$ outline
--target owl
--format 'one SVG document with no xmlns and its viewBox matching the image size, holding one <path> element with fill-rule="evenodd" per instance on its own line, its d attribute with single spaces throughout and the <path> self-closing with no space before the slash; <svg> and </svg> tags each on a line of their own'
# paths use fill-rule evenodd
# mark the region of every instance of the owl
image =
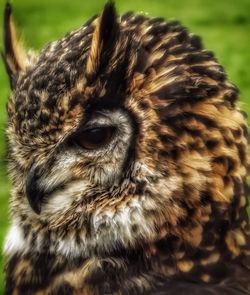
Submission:
<svg viewBox="0 0 250 295">
<path fill-rule="evenodd" d="M 113 1 L 108 1 L 101 15 L 92 17 L 79 29 L 69 33 L 58 41 L 50 43 L 38 54 L 25 50 L 16 36 L 9 3 L 5 6 L 4 39 L 5 50 L 3 57 L 12 90 L 7 106 L 8 166 L 13 185 L 10 204 L 12 224 L 5 241 L 6 280 L 5 295 L 100 295 L 104 294 L 123 295 L 250 295 L 250 241 L 247 212 L 248 136 L 246 119 L 237 102 L 238 90 L 228 79 L 212 52 L 203 49 L 200 37 L 191 34 L 176 21 L 166 22 L 162 19 L 129 13 L 117 16 Z"/>
</svg>

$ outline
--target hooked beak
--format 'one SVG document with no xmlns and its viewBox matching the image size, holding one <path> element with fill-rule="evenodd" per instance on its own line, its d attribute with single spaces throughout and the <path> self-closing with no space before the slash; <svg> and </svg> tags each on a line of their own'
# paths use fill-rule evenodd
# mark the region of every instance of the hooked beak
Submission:
<svg viewBox="0 0 250 295">
<path fill-rule="evenodd" d="M 34 211 L 35 213 L 40 214 L 41 210 L 42 201 L 45 195 L 45 192 L 40 183 L 41 183 L 41 171 L 38 166 L 33 165 L 30 170 L 27 176 L 26 183 L 26 195 L 28 200 L 31 207 Z"/>
</svg>

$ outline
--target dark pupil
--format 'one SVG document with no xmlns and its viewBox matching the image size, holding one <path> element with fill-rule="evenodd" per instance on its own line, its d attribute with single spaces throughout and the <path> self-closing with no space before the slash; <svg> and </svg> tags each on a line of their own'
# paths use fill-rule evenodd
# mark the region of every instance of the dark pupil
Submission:
<svg viewBox="0 0 250 295">
<path fill-rule="evenodd" d="M 99 144 L 105 141 L 107 134 L 107 130 L 104 128 L 95 128 L 97 129 L 93 129 L 86 131 L 85 131 L 84 135 L 84 139 L 88 142 L 92 143 L 93 144 Z"/>
</svg>

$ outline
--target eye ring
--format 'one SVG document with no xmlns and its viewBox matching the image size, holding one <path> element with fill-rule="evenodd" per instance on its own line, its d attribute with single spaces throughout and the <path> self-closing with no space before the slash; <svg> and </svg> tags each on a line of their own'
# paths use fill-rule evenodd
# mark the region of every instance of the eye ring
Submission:
<svg viewBox="0 0 250 295">
<path fill-rule="evenodd" d="M 77 145 L 84 149 L 89 150 L 95 150 L 103 147 L 109 143 L 112 139 L 115 132 L 115 127 L 111 126 L 97 126 L 95 127 L 89 128 L 77 133 L 74 137 L 73 140 Z"/>
</svg>

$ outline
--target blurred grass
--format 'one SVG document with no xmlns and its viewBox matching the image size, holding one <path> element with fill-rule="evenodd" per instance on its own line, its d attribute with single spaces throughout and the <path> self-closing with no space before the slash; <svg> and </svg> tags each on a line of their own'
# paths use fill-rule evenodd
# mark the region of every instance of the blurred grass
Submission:
<svg viewBox="0 0 250 295">
<path fill-rule="evenodd" d="M 126 0 L 128 1 L 116 0 L 117 11 L 121 13 L 131 10 L 139 12 L 145 12 L 152 16 L 161 16 L 167 19 L 177 19 L 192 32 L 202 36 L 206 48 L 214 51 L 220 62 L 225 68 L 231 81 L 238 86 L 241 92 L 240 98 L 244 109 L 250 116 L 250 24 L 250 0 L 244 0 L 200 0 Z M 15 20 L 20 32 L 22 32 L 27 47 L 39 50 L 48 42 L 59 38 L 67 32 L 80 27 L 89 17 L 101 11 L 105 1 L 96 0 L 88 1 L 77 0 L 73 1 L 63 0 L 45 0 L 41 1 L 27 0 L 12 0 Z M 5 73 L 2 61 L 0 63 L 0 93 L 1 97 L 0 102 L 0 245 L 2 245 L 9 225 L 8 216 L 8 202 L 10 187 L 11 187 L 6 174 L 6 168 L 4 164 L 5 145 L 4 132 L 6 117 L 5 106 L 9 92 L 9 87 L 7 77 Z M 0 294 L 3 294 L 3 266 L 2 255 L 0 255 Z M 0 22 L 2 25 L 3 17 L 4 1 L 0 1 Z M 2 31 L 0 34 L 0 40 L 2 40 Z M 2 50 L 2 41 L 0 41 L 0 46 Z"/>
</svg>

